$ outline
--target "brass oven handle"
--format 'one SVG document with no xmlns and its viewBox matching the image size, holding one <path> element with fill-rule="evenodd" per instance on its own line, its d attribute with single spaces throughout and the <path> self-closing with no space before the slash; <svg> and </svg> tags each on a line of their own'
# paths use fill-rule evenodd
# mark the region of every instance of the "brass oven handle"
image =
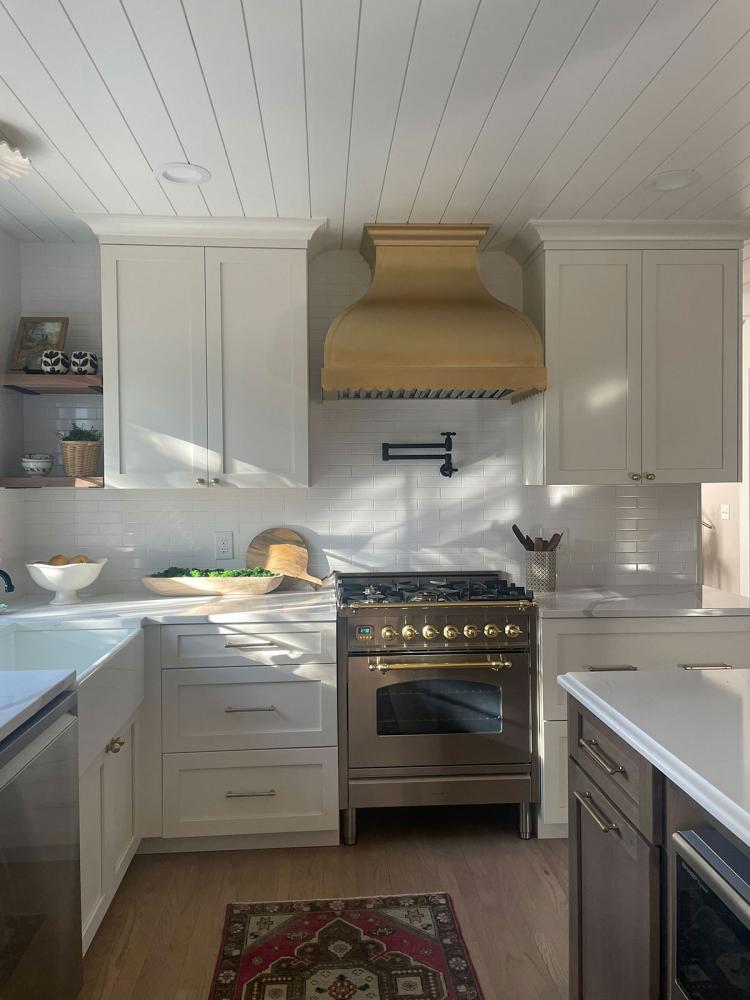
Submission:
<svg viewBox="0 0 750 1000">
<path fill-rule="evenodd" d="M 733 669 L 732 665 L 724 663 L 684 663 L 678 664 L 679 668 L 688 671 L 716 671 L 729 670 Z"/>
<path fill-rule="evenodd" d="M 590 793 L 586 792 L 582 793 L 574 790 L 573 795 L 583 808 L 590 816 L 603 833 L 615 832 L 619 829 L 617 825 L 609 820 L 593 803 Z"/>
<path fill-rule="evenodd" d="M 276 789 L 271 789 L 266 791 L 249 791 L 245 792 L 235 791 L 227 791 L 225 794 L 225 798 L 259 797 L 272 797 L 276 796 Z"/>
<path fill-rule="evenodd" d="M 371 673 L 376 671 L 382 674 L 395 670 L 474 670 L 488 668 L 496 672 L 505 669 L 510 669 L 513 665 L 511 661 L 502 658 L 485 661 L 459 661 L 451 663 L 433 663 L 422 661 L 412 663 L 408 662 L 382 663 L 379 659 L 369 662 L 368 666 Z"/>
<path fill-rule="evenodd" d="M 227 713 L 243 713 L 266 712 L 272 712 L 276 711 L 276 707 L 273 704 L 268 706 L 256 707 L 226 707 L 224 711 Z"/>
<path fill-rule="evenodd" d="M 579 747 L 603 770 L 609 775 L 612 776 L 619 773 L 624 774 L 626 769 L 621 765 L 614 763 L 599 747 L 598 742 L 594 739 L 587 740 L 582 737 L 578 740 Z"/>
</svg>

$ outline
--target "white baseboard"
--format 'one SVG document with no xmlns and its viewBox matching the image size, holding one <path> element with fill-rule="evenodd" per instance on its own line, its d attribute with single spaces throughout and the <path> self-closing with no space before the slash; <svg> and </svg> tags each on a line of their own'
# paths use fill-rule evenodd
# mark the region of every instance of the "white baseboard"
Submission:
<svg viewBox="0 0 750 1000">
<path fill-rule="evenodd" d="M 244 850 L 283 848 L 336 846 L 340 844 L 339 829 L 329 831 L 302 833 L 244 835 L 177 838 L 145 838 L 141 842 L 138 854 L 152 854 L 209 851 Z"/>
</svg>

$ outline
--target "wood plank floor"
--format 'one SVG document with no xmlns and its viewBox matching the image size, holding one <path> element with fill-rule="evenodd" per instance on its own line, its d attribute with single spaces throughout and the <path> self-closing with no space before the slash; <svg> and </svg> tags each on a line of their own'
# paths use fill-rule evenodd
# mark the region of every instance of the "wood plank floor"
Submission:
<svg viewBox="0 0 750 1000">
<path fill-rule="evenodd" d="M 446 810 L 384 810 L 360 813 L 359 841 L 355 847 L 156 855 L 136 857 L 85 959 L 83 1000 L 207 1000 L 212 970 L 218 950 L 225 906 L 229 902 L 360 896 L 438 890 L 450 892 L 487 1000 L 564 1000 L 567 996 L 567 841 L 520 841 L 516 835 L 516 811 L 508 807 L 488 807 L 450 812 Z"/>
</svg>

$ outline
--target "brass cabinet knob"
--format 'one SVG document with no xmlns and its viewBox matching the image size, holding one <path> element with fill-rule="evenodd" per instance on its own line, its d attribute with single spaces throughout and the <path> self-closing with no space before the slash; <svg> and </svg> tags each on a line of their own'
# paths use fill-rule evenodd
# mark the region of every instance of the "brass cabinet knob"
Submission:
<svg viewBox="0 0 750 1000">
<path fill-rule="evenodd" d="M 206 484 L 206 479 L 202 477 L 198 477 L 196 480 L 196 485 L 201 486 L 207 485 Z"/>
<path fill-rule="evenodd" d="M 396 639 L 398 634 L 395 628 L 391 626 L 386 626 L 382 629 L 381 634 L 383 640 L 387 641 L 391 641 Z"/>
<path fill-rule="evenodd" d="M 438 630 L 435 626 L 427 624 L 423 627 L 422 632 L 423 637 L 428 640 L 436 638 L 438 635 Z"/>
<path fill-rule="evenodd" d="M 109 741 L 105 748 L 105 752 L 119 753 L 125 744 L 125 740 L 121 738 L 117 737 Z"/>
<path fill-rule="evenodd" d="M 645 475 L 645 479 L 649 481 L 654 481 L 656 477 L 655 474 L 651 473 L 646 473 Z"/>
<path fill-rule="evenodd" d="M 443 634 L 446 639 L 451 640 L 456 639 L 459 635 L 459 629 L 452 625 L 446 625 L 443 630 Z"/>
<path fill-rule="evenodd" d="M 632 473 L 630 477 L 632 481 L 641 481 L 642 477 L 640 473 Z"/>
<path fill-rule="evenodd" d="M 404 640 L 409 641 L 415 639 L 418 635 L 418 630 L 412 625 L 405 625 L 402 629 L 402 636 Z"/>
<path fill-rule="evenodd" d="M 500 633 L 499 627 L 495 624 L 487 624 L 484 628 L 484 632 L 485 636 L 489 638 L 493 638 L 497 637 Z"/>
<path fill-rule="evenodd" d="M 479 630 L 477 626 L 472 624 L 469 624 L 464 627 L 463 631 L 465 637 L 469 639 L 473 639 L 477 638 L 479 634 Z"/>
<path fill-rule="evenodd" d="M 521 627 L 516 624 L 507 624 L 504 630 L 507 637 L 515 638 L 521 635 L 523 631 Z"/>
</svg>

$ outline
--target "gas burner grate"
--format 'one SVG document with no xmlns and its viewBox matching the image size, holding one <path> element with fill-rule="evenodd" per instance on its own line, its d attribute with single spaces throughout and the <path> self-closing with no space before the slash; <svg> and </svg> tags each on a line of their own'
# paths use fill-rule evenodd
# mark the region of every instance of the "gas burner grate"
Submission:
<svg viewBox="0 0 750 1000">
<path fill-rule="evenodd" d="M 520 586 L 509 582 L 496 574 L 475 573 L 471 574 L 454 574 L 438 577 L 429 574 L 410 576 L 339 574 L 337 582 L 338 599 L 340 606 L 355 604 L 383 605 L 394 604 L 422 604 L 473 602 L 496 603 L 526 601 L 533 601 L 533 594 Z"/>
</svg>

